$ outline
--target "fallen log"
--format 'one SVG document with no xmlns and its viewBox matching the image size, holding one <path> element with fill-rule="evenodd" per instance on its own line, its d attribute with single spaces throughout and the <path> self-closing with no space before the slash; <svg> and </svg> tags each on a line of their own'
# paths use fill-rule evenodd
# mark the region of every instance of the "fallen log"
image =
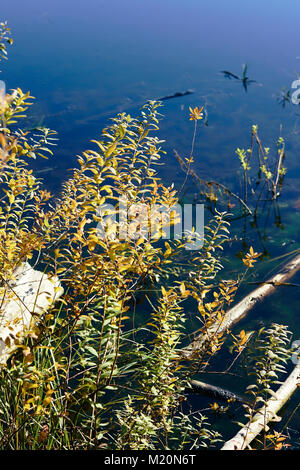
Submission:
<svg viewBox="0 0 300 470">
<path fill-rule="evenodd" d="M 250 446 L 250 444 L 263 430 L 267 431 L 268 427 L 267 424 L 272 421 L 279 421 L 281 418 L 277 416 L 277 413 L 293 394 L 300 385 L 300 360 L 286 380 L 277 391 L 267 402 L 267 404 L 258 410 L 251 420 L 231 439 L 224 444 L 221 450 L 243 450 Z"/>
<path fill-rule="evenodd" d="M 227 311 L 221 322 L 216 323 L 209 327 L 205 333 L 198 337 L 189 345 L 181 351 L 182 356 L 187 359 L 191 359 L 196 351 L 201 351 L 212 337 L 215 335 L 220 335 L 225 332 L 230 330 L 238 321 L 245 317 L 248 311 L 264 298 L 274 292 L 278 286 L 284 283 L 293 276 L 300 268 L 300 254 L 299 254 L 283 266 L 280 272 L 261 285 L 245 297 L 234 307 Z"/>
</svg>

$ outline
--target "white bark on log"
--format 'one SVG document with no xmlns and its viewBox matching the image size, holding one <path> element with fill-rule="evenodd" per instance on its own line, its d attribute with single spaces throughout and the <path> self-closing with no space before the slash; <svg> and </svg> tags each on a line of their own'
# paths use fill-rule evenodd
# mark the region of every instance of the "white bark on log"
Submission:
<svg viewBox="0 0 300 470">
<path fill-rule="evenodd" d="M 27 262 L 21 264 L 15 271 L 12 279 L 2 286 L 0 292 L 0 366 L 5 364 L 10 356 L 23 341 L 25 337 L 30 331 L 39 318 L 62 294 L 63 290 L 57 277 L 55 276 L 51 278 L 46 274 L 40 271 L 34 270 Z"/>
<path fill-rule="evenodd" d="M 278 274 L 274 276 L 253 291 L 243 299 L 234 307 L 227 311 L 221 323 L 214 324 L 208 329 L 206 333 L 197 338 L 181 352 L 184 357 L 188 359 L 193 357 L 193 351 L 202 350 L 209 338 L 216 334 L 221 334 L 231 329 L 234 324 L 244 317 L 251 308 L 265 297 L 273 293 L 278 285 L 284 283 L 294 275 L 300 268 L 300 255 L 298 255 L 287 263 Z"/>
<path fill-rule="evenodd" d="M 245 450 L 255 438 L 259 435 L 262 430 L 268 430 L 267 424 L 271 421 L 280 421 L 276 414 L 294 393 L 300 384 L 300 360 L 287 379 L 276 392 L 268 401 L 265 407 L 263 407 L 257 412 L 249 423 L 244 427 L 231 439 L 225 443 L 221 450 Z"/>
</svg>

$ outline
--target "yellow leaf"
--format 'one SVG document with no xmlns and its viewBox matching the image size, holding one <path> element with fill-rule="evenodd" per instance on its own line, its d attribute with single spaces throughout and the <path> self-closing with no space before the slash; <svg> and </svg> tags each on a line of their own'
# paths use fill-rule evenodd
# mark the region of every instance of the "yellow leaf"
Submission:
<svg viewBox="0 0 300 470">
<path fill-rule="evenodd" d="M 104 165 L 104 161 L 102 157 L 99 155 L 97 157 L 97 161 L 101 167 L 102 166 Z"/>
<path fill-rule="evenodd" d="M 144 241 L 145 243 L 145 239 L 142 237 L 141 237 L 137 240 L 136 245 L 137 246 L 138 246 L 142 244 Z"/>
<path fill-rule="evenodd" d="M 52 401 L 52 397 L 51 396 L 47 396 L 43 401 L 44 406 L 48 406 L 51 402 Z"/>
<path fill-rule="evenodd" d="M 8 193 L 8 196 L 10 204 L 13 204 L 15 200 L 15 197 L 13 193 Z"/>
<path fill-rule="evenodd" d="M 168 257 L 172 252 L 172 250 L 168 242 L 165 242 L 166 252 L 165 250 L 164 257 Z"/>
<path fill-rule="evenodd" d="M 180 292 L 184 295 L 186 291 L 185 286 L 185 284 L 183 283 L 181 283 L 180 288 Z"/>
</svg>

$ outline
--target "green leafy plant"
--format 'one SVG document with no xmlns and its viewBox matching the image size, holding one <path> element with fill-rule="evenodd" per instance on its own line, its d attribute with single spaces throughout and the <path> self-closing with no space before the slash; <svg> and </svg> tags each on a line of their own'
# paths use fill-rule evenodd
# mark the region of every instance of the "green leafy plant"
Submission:
<svg viewBox="0 0 300 470">
<path fill-rule="evenodd" d="M 260 329 L 256 336 L 252 351 L 252 358 L 248 357 L 252 363 L 252 371 L 248 374 L 255 376 L 257 383 L 247 386 L 247 393 L 251 396 L 253 401 L 251 405 L 245 404 L 246 414 L 250 424 L 256 412 L 259 410 L 263 413 L 264 408 L 267 406 L 268 401 L 271 397 L 276 395 L 272 387 L 277 384 L 282 384 L 279 380 L 280 375 L 285 372 L 285 366 L 291 355 L 289 346 L 291 334 L 286 325 L 272 324 L 268 329 L 264 328 Z M 264 428 L 264 437 L 263 446 L 266 447 L 269 436 Z"/>
<path fill-rule="evenodd" d="M 255 213 L 256 216 L 259 205 L 264 196 L 265 199 L 269 198 L 275 200 L 280 196 L 284 177 L 286 173 L 286 169 L 283 165 L 285 158 L 285 143 L 283 138 L 279 137 L 277 144 L 277 154 L 274 161 L 270 161 L 270 148 L 264 147 L 258 134 L 258 125 L 252 125 L 251 144 L 247 150 L 238 148 L 236 152 L 242 168 L 244 192 L 243 198 L 246 203 L 248 199 L 249 187 L 250 184 L 251 195 L 259 194 L 256 196 Z M 251 180 L 254 179 L 249 177 L 249 173 L 251 169 L 251 161 L 255 166 L 255 171 L 258 166 L 257 176 L 254 186 Z M 254 160 L 255 150 L 257 150 L 258 165 Z"/>
</svg>

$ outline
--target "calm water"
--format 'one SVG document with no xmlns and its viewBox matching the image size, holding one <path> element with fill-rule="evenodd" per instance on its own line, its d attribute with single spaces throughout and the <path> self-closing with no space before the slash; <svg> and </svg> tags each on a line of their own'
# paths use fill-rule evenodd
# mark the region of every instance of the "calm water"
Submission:
<svg viewBox="0 0 300 470">
<path fill-rule="evenodd" d="M 20 87 L 31 92 L 36 98 L 36 103 L 30 112 L 28 125 L 43 124 L 58 131 L 59 141 L 53 160 L 34 163 L 37 169 L 55 168 L 44 173 L 45 183 L 52 191 L 58 192 L 62 182 L 76 164 L 75 156 L 89 146 L 89 140 L 98 137 L 101 130 L 117 112 L 127 111 L 134 115 L 146 101 L 190 89 L 195 90 L 194 94 L 163 102 L 160 137 L 166 140 L 165 149 L 167 153 L 161 175 L 169 182 L 174 181 L 179 187 L 184 177 L 173 155 L 174 148 L 183 156 L 189 155 L 194 127 L 189 120 L 188 106 L 205 105 L 208 115 L 208 126 L 199 126 L 194 152 L 195 160 L 194 168 L 202 178 L 218 180 L 238 191 L 238 163 L 235 153 L 236 147 L 249 147 L 251 126 L 257 123 L 264 146 L 273 148 L 282 124 L 282 135 L 286 141 L 287 166 L 288 172 L 279 205 L 281 220 L 276 226 L 274 207 L 270 207 L 270 215 L 266 217 L 267 210 L 259 222 L 259 231 L 251 226 L 251 220 L 232 222 L 232 233 L 244 239 L 233 243 L 226 252 L 230 260 L 225 267 L 228 274 L 235 275 L 241 264 L 235 254 L 252 244 L 257 251 L 264 251 L 270 259 L 299 248 L 300 209 L 300 107 L 289 103 L 282 108 L 276 98 L 284 85 L 288 90 L 300 71 L 300 46 L 299 35 L 300 3 L 295 0 L 254 0 L 250 2 L 215 0 L 208 2 L 197 0 L 87 0 L 83 2 L 66 0 L 1 0 L 1 19 L 9 21 L 16 44 L 9 50 L 9 61 L 2 66 L 1 79 L 5 80 L 8 88 Z M 241 327 L 248 329 L 274 321 L 290 325 L 296 339 L 300 338 L 298 305 L 299 287 L 286 288 L 269 298 L 242 323 Z M 227 69 L 240 77 L 243 63 L 248 63 L 248 76 L 257 82 L 250 84 L 246 93 L 239 81 L 226 79 L 219 71 Z M 255 279 L 260 279 L 274 268 L 274 264 L 265 262 Z M 186 197 L 192 197 L 195 186 L 188 184 Z M 286 417 L 298 401 L 296 396 L 287 408 Z M 300 418 L 296 416 L 291 427 L 300 429 Z M 300 282 L 300 274 L 292 282 Z M 236 382 L 237 392 L 241 385 Z"/>
</svg>

